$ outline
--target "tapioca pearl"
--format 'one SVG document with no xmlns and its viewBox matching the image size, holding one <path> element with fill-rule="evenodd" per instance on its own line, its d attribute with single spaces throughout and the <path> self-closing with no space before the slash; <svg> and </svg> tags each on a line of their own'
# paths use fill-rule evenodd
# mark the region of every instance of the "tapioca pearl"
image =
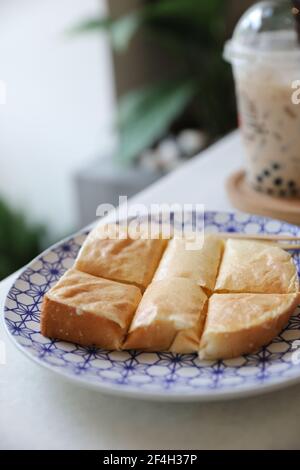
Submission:
<svg viewBox="0 0 300 470">
<path fill-rule="evenodd" d="M 281 186 L 283 183 L 283 179 L 281 178 L 275 178 L 273 182 L 275 186 Z"/>
<path fill-rule="evenodd" d="M 297 197 L 298 195 L 298 191 L 296 189 L 292 189 L 291 191 L 290 189 L 290 195 L 293 197 Z"/>
<path fill-rule="evenodd" d="M 267 169 L 264 170 L 264 175 L 265 177 L 269 177 L 271 174 L 269 170 Z"/>
<path fill-rule="evenodd" d="M 270 233 L 276 233 L 280 232 L 281 228 L 281 223 L 277 221 L 269 221 L 271 222 L 267 222 L 265 226 L 265 231 L 266 231 Z"/>
<path fill-rule="evenodd" d="M 256 178 L 256 180 L 258 183 L 262 183 L 263 181 L 263 177 L 260 175 L 259 174 Z"/>
<path fill-rule="evenodd" d="M 294 189 L 296 186 L 296 182 L 292 180 L 291 180 L 289 181 L 288 182 L 288 187 Z"/>
<path fill-rule="evenodd" d="M 272 169 L 276 171 L 280 169 L 281 169 L 281 165 L 278 163 L 273 163 L 272 168 L 274 168 Z"/>
<path fill-rule="evenodd" d="M 261 230 L 261 228 L 259 224 L 253 223 L 248 223 L 245 227 L 245 233 L 252 234 L 256 234 L 260 232 Z"/>
</svg>

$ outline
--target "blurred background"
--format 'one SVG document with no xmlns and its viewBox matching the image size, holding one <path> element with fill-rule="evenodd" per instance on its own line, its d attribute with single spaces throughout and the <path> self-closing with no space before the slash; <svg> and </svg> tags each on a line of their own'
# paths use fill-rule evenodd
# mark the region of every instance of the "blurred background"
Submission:
<svg viewBox="0 0 300 470">
<path fill-rule="evenodd" d="M 0 0 L 0 79 L 6 88 L 6 100 L 0 107 L 0 279 L 22 266 L 49 244 L 94 220 L 97 206 L 102 202 L 117 204 L 119 195 L 131 196 L 169 172 L 175 169 L 237 126 L 234 90 L 230 66 L 222 60 L 223 42 L 230 36 L 239 16 L 255 1 L 244 0 Z"/>
</svg>

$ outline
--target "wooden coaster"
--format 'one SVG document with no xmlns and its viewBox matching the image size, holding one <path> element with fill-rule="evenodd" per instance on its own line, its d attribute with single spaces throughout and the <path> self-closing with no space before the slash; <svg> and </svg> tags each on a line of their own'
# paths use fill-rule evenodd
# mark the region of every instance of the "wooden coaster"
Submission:
<svg viewBox="0 0 300 470">
<path fill-rule="evenodd" d="M 246 180 L 246 176 L 245 171 L 241 170 L 231 175 L 227 182 L 227 191 L 231 202 L 235 208 L 242 211 L 259 215 L 267 216 L 273 218 L 285 221 L 293 224 L 300 225 L 300 198 L 279 198 L 267 195 L 256 191 L 249 186 Z"/>
</svg>

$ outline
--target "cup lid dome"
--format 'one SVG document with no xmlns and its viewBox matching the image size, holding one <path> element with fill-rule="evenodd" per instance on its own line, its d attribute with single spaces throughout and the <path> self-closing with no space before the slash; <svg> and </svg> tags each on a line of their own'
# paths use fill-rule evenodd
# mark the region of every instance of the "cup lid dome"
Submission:
<svg viewBox="0 0 300 470">
<path fill-rule="evenodd" d="M 257 58 L 261 57 L 265 60 L 291 60 L 300 59 L 300 46 L 298 39 L 295 20 L 291 0 L 267 0 L 256 4 L 246 11 L 239 21 L 234 31 L 232 39 L 226 43 L 224 56 L 228 61 L 241 60 Z"/>
</svg>

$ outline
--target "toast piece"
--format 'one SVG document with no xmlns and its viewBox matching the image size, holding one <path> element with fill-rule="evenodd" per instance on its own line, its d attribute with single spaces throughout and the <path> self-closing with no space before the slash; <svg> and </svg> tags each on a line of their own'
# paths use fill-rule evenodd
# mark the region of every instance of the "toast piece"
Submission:
<svg viewBox="0 0 300 470">
<path fill-rule="evenodd" d="M 177 278 L 154 282 L 148 287 L 138 308 L 131 325 L 128 336 L 122 349 L 141 349 L 147 351 L 169 351 L 182 354 L 187 353 L 197 352 L 199 347 L 199 343 L 205 320 L 207 301 L 207 297 L 202 289 L 193 281 L 187 279 Z"/>
<path fill-rule="evenodd" d="M 296 267 L 290 254 L 274 244 L 266 242 L 230 239 L 226 242 L 224 253 L 215 287 L 215 291 L 220 292 L 234 292 L 274 294 L 282 294 L 298 292 L 299 288 L 299 282 Z"/>
<path fill-rule="evenodd" d="M 200 249 L 191 249 L 193 245 L 188 241 L 183 239 L 175 239 L 171 240 L 164 254 L 154 277 L 154 281 L 158 281 L 178 277 L 193 280 L 201 287 L 210 291 L 214 288 L 222 253 L 223 245 L 223 241 L 218 237 L 211 235 L 204 236 L 203 245 Z"/>
<path fill-rule="evenodd" d="M 88 236 L 81 249 L 75 264 L 76 269 L 87 273 L 96 276 L 119 282 L 123 282 L 135 285 L 143 290 L 148 286 L 151 281 L 168 241 L 161 239 L 142 239 L 144 238 L 133 239 L 128 236 L 128 232 L 126 228 L 115 225 L 108 226 L 98 225 Z"/>
<path fill-rule="evenodd" d="M 237 357 L 254 352 L 261 347 L 267 344 L 280 333 L 297 307 L 299 300 L 299 293 L 292 294 L 215 294 L 210 298 L 206 322 L 200 344 L 199 355 L 200 359 L 211 360 L 224 359 Z"/>
<path fill-rule="evenodd" d="M 75 269 L 70 269 L 50 291 L 45 295 L 42 307 L 41 320 L 41 331 L 44 336 L 72 342 L 85 346 L 97 346 L 101 348 L 115 350 L 119 349 L 128 330 L 132 319 L 141 298 L 141 292 L 137 287 L 118 283 L 99 278 L 80 272 Z"/>
</svg>

